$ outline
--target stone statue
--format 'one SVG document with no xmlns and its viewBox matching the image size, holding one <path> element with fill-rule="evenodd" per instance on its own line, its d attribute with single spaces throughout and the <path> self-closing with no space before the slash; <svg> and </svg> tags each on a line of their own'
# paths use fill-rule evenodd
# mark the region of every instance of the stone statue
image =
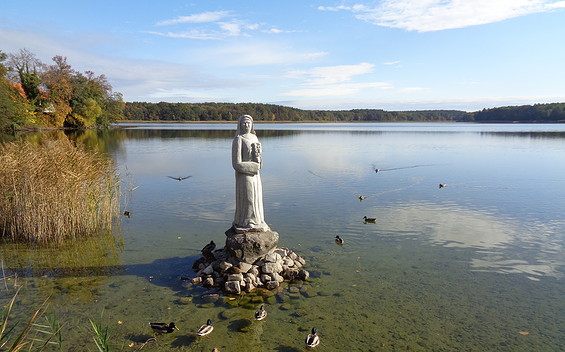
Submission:
<svg viewBox="0 0 565 352">
<path fill-rule="evenodd" d="M 261 146 L 255 133 L 253 126 L 253 118 L 249 115 L 242 115 L 239 119 L 236 134 L 232 144 L 232 165 L 235 171 L 236 189 L 236 209 L 233 224 L 233 228 L 237 233 L 248 232 L 257 232 L 270 231 L 269 226 L 265 223 L 264 216 L 262 194 L 262 185 L 259 171 L 262 166 Z"/>
<path fill-rule="evenodd" d="M 307 262 L 297 254 L 286 248 L 277 248 L 280 234 L 271 230 L 264 220 L 261 177 L 259 172 L 262 166 L 261 146 L 253 130 L 253 118 L 247 114 L 239 117 L 236 134 L 232 144 L 232 164 L 235 171 L 236 187 L 236 209 L 232 226 L 225 232 L 226 240 L 224 249 L 214 251 L 216 244 L 212 241 L 202 249 L 203 256 L 192 265 L 198 276 L 192 280 L 193 283 L 201 283 L 206 287 L 221 287 L 226 293 L 239 294 L 252 291 L 260 287 L 270 290 L 276 289 L 285 280 L 300 280 L 305 281 L 309 279 L 309 273 L 301 267 Z"/>
</svg>

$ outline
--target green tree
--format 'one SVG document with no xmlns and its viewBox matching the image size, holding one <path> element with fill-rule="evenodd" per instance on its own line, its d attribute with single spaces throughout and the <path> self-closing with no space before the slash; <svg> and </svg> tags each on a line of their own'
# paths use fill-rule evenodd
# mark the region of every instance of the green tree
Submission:
<svg viewBox="0 0 565 352">
<path fill-rule="evenodd" d="M 8 69 L 4 64 L 4 63 L 9 56 L 1 51 L 0 52 L 0 130 L 16 129 L 30 121 L 33 116 L 33 108 L 21 94 L 9 80 L 7 77 Z"/>
<path fill-rule="evenodd" d="M 20 50 L 17 54 L 12 54 L 8 55 L 8 59 L 9 71 L 11 71 L 11 79 L 21 84 L 27 98 L 34 106 L 41 106 L 41 96 L 40 85 L 41 81 L 39 75 L 43 66 L 40 60 L 38 60 L 32 52 L 25 48 Z"/>
</svg>

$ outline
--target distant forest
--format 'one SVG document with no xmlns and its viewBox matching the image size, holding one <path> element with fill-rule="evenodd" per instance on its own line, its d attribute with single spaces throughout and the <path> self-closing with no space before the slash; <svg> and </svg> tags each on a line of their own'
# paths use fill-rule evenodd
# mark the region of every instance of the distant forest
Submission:
<svg viewBox="0 0 565 352">
<path fill-rule="evenodd" d="M 124 120 L 151 121 L 236 121 L 241 114 L 250 114 L 256 121 L 285 122 L 306 122 L 310 121 L 323 122 L 431 122 L 536 122 L 565 122 L 565 103 L 540 104 L 494 108 L 473 112 L 454 110 L 389 111 L 374 109 L 357 109 L 344 111 L 322 110 L 305 110 L 269 104 L 245 103 L 165 103 L 130 102 L 125 104 L 124 115 Z"/>
</svg>

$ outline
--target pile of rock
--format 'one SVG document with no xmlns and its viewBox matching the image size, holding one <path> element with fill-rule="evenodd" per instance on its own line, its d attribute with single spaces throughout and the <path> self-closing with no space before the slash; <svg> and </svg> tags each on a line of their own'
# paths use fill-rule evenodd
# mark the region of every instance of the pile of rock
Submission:
<svg viewBox="0 0 565 352">
<path fill-rule="evenodd" d="M 191 283 L 198 284 L 202 284 L 206 287 L 217 287 L 228 293 L 238 294 L 242 292 L 250 292 L 259 287 L 271 290 L 276 288 L 285 280 L 307 280 L 309 277 L 309 272 L 301 268 L 305 264 L 305 260 L 294 252 L 286 248 L 277 248 L 270 252 L 260 257 L 251 264 L 241 261 L 227 255 L 225 249 L 220 249 L 213 252 L 212 256 L 208 255 L 202 257 L 194 263 L 193 268 L 197 273 Z"/>
</svg>

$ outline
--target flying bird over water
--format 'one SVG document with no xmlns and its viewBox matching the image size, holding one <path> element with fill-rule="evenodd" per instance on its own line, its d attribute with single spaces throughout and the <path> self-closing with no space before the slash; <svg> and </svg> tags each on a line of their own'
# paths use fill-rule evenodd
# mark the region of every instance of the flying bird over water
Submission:
<svg viewBox="0 0 565 352">
<path fill-rule="evenodd" d="M 175 180 L 181 181 L 189 178 L 193 176 L 180 177 L 166 176 L 168 177 Z"/>
</svg>

